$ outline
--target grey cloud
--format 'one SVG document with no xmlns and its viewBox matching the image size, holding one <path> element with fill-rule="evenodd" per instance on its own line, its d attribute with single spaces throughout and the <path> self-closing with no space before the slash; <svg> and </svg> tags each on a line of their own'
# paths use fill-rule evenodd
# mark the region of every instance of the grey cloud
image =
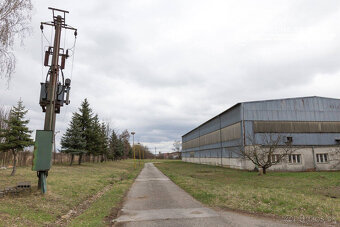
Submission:
<svg viewBox="0 0 340 227">
<path fill-rule="evenodd" d="M 173 141 L 188 131 L 238 102 L 242 101 L 311 95 L 334 96 L 338 95 L 338 88 L 319 82 L 321 75 L 335 84 L 339 83 L 339 46 L 337 40 L 340 34 L 338 26 L 340 5 L 337 1 L 272 1 L 268 0 L 254 1 L 250 0 L 234 1 L 213 0 L 209 2 L 201 0 L 195 1 L 149 1 L 139 0 L 117 1 L 61 1 L 49 0 L 44 2 L 34 1 L 35 6 L 32 24 L 34 28 L 32 36 L 27 39 L 25 47 L 16 47 L 18 59 L 17 71 L 8 90 L 1 80 L 0 104 L 14 105 L 21 96 L 29 110 L 30 125 L 34 129 L 41 129 L 44 116 L 38 104 L 40 82 L 45 79 L 41 72 L 41 59 L 39 22 L 52 20 L 48 6 L 65 8 L 70 11 L 66 22 L 79 29 L 72 76 L 71 105 L 62 109 L 62 113 L 57 116 L 57 130 L 62 131 L 57 136 L 58 147 L 61 135 L 65 132 L 73 112 L 77 111 L 83 99 L 87 97 L 93 109 L 101 119 L 110 122 L 112 127 L 118 130 L 128 129 L 136 131 L 136 138 L 151 147 L 157 146 L 164 151 L 170 151 Z M 65 77 L 71 77 L 72 59 L 68 59 Z M 73 35 L 71 31 L 67 35 L 67 46 L 73 45 Z M 46 27 L 45 31 L 47 38 L 50 30 Z"/>
</svg>

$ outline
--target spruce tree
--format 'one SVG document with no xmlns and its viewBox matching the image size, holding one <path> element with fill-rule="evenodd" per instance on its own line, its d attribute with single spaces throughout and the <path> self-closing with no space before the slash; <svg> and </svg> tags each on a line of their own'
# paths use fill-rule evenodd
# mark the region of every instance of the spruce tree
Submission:
<svg viewBox="0 0 340 227">
<path fill-rule="evenodd" d="M 101 132 L 101 126 L 98 117 L 98 115 L 95 115 L 92 120 L 90 135 L 89 148 L 89 153 L 93 155 L 94 157 L 99 155 L 100 154 Z M 93 161 L 94 163 L 94 159 L 93 157 Z"/>
<path fill-rule="evenodd" d="M 92 141 L 92 129 L 93 123 L 92 125 L 93 119 L 93 115 L 92 110 L 89 105 L 89 103 L 86 98 L 82 103 L 80 108 L 79 109 L 79 113 L 76 114 L 79 119 L 81 127 L 85 141 L 85 150 L 86 152 L 90 152 L 93 148 Z M 82 158 L 83 153 L 80 153 L 79 158 L 79 164 L 81 164 Z"/>
<path fill-rule="evenodd" d="M 71 121 L 68 128 L 67 127 L 66 133 L 62 136 L 61 141 L 62 151 L 66 153 L 70 153 L 71 155 L 71 161 L 70 165 L 72 165 L 74 159 L 74 155 L 77 154 L 81 154 L 85 152 L 86 147 L 86 143 L 83 130 L 82 129 L 81 122 L 77 114 L 75 113 L 74 113 Z"/>
<path fill-rule="evenodd" d="M 110 158 L 115 160 L 120 159 L 123 155 L 123 146 L 121 142 L 118 138 L 117 135 L 113 129 L 112 131 L 109 143 L 110 151 Z"/>
<path fill-rule="evenodd" d="M 22 101 L 18 100 L 17 106 L 13 106 L 11 110 L 8 119 L 4 121 L 7 125 L 7 127 L 0 130 L 0 136 L 1 140 L 0 146 L 0 150 L 5 152 L 12 151 L 14 158 L 13 165 L 13 169 L 11 175 L 15 175 L 16 170 L 17 154 L 25 148 L 34 144 L 32 138 L 31 140 L 31 135 L 32 131 L 27 127 L 29 120 L 25 120 L 25 116 L 28 111 L 25 108 Z"/>
<path fill-rule="evenodd" d="M 108 126 L 103 122 L 102 121 L 101 128 L 101 141 L 100 145 L 101 162 L 105 161 L 104 160 L 104 157 L 107 157 L 109 145 L 108 136 L 107 138 Z"/>
</svg>

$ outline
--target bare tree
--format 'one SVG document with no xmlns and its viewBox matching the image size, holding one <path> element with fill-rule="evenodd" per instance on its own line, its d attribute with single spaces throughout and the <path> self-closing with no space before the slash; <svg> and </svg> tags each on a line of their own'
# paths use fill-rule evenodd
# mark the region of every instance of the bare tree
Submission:
<svg viewBox="0 0 340 227">
<path fill-rule="evenodd" d="M 340 144 L 337 144 L 336 149 L 335 147 L 334 153 L 333 151 L 330 155 L 330 160 L 333 161 L 332 169 L 333 168 L 337 169 L 335 168 L 340 167 Z"/>
<path fill-rule="evenodd" d="M 126 128 L 119 136 L 120 141 L 122 142 L 123 148 L 123 158 L 126 159 L 129 157 L 130 157 L 131 147 L 129 142 L 130 134 Z"/>
<path fill-rule="evenodd" d="M 16 60 L 15 56 L 13 52 L 13 46 L 17 37 L 22 43 L 24 39 L 31 29 L 30 26 L 32 5 L 31 0 L 4 0 L 0 2 L 0 77 L 10 79 L 15 70 Z"/>
<path fill-rule="evenodd" d="M 0 106 L 0 129 L 1 129 L 5 128 L 7 124 L 6 124 L 5 120 L 9 119 L 8 118 L 9 110 L 4 106 Z"/>
<path fill-rule="evenodd" d="M 182 145 L 180 141 L 179 140 L 175 140 L 173 144 L 173 146 L 172 150 L 175 152 L 181 152 L 181 149 Z"/>
<path fill-rule="evenodd" d="M 179 154 L 178 159 L 182 159 L 181 158 L 182 145 L 181 141 L 177 140 L 175 140 L 173 144 L 173 146 L 172 150 L 175 152 L 179 152 Z"/>
<path fill-rule="evenodd" d="M 285 161 L 288 156 L 293 153 L 296 149 L 293 148 L 291 141 L 287 141 L 287 137 L 280 134 L 273 134 L 269 133 L 262 136 L 262 140 L 260 144 L 256 141 L 255 135 L 251 137 L 249 136 L 247 137 L 250 144 L 240 149 L 241 156 L 250 160 L 257 168 L 262 169 L 264 175 L 266 173 L 267 169 L 274 165 Z"/>
</svg>

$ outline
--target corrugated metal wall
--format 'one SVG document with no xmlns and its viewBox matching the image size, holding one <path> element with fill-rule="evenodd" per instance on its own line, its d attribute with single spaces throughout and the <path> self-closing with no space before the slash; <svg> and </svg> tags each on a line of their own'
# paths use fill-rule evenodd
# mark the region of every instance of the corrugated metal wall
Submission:
<svg viewBox="0 0 340 227">
<path fill-rule="evenodd" d="M 340 122 L 306 122 L 286 121 L 254 121 L 254 132 L 257 133 L 340 133 Z"/>
<path fill-rule="evenodd" d="M 335 138 L 340 138 L 340 99 L 334 99 L 318 97 L 307 97 L 303 98 L 298 98 L 250 102 L 241 103 L 234 106 L 191 131 L 182 137 L 184 157 L 189 154 L 184 152 L 195 152 L 195 156 L 200 157 L 209 155 L 212 157 L 222 156 L 223 157 L 229 157 L 234 153 L 235 147 L 239 149 L 242 144 L 243 139 L 248 140 L 241 135 L 251 137 L 255 134 L 256 140 L 260 143 L 264 133 L 279 133 L 282 135 L 293 137 L 293 144 L 298 145 L 330 145 L 335 144 Z"/>
<path fill-rule="evenodd" d="M 267 121 L 334 121 L 340 121 L 340 99 L 334 99 L 318 97 L 307 97 L 305 98 L 297 98 L 276 100 L 249 102 L 242 103 L 244 111 L 244 120 Z"/>
<path fill-rule="evenodd" d="M 217 158 L 223 156 L 227 157 L 231 151 L 227 151 L 229 146 L 235 146 L 235 144 L 239 144 L 241 140 L 241 106 L 237 105 L 230 109 L 215 117 L 191 131 L 182 137 L 182 141 L 183 157 L 190 157 L 190 153 L 194 151 L 195 157 L 213 157 Z"/>
</svg>

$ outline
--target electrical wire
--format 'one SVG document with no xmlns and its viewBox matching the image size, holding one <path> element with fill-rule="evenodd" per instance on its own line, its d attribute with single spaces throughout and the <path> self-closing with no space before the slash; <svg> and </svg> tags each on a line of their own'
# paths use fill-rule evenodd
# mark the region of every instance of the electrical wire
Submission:
<svg viewBox="0 0 340 227">
<path fill-rule="evenodd" d="M 43 31 L 41 34 L 41 81 L 43 81 L 43 72 L 44 64 L 43 49 Z"/>
<path fill-rule="evenodd" d="M 64 48 L 66 48 L 66 43 L 67 33 L 67 29 L 64 29 Z"/>
<path fill-rule="evenodd" d="M 50 43 L 52 43 L 53 38 L 52 40 L 53 36 L 53 26 L 51 26 L 51 37 L 50 41 L 51 39 Z"/>
<path fill-rule="evenodd" d="M 73 46 L 69 48 L 66 49 L 73 51 L 71 50 L 74 49 L 76 44 L 76 42 L 77 36 L 76 38 L 75 36 L 75 39 L 73 43 Z"/>
<path fill-rule="evenodd" d="M 67 49 L 71 51 L 72 51 L 72 56 L 71 54 L 72 58 L 71 70 L 70 77 L 71 81 L 72 81 L 73 73 L 74 63 L 74 59 L 76 43 L 77 37 L 75 37 L 74 43 L 72 47 Z M 63 120 L 64 121 L 66 117 L 67 112 L 68 114 L 69 107 L 67 104 L 62 118 Z"/>
<path fill-rule="evenodd" d="M 72 60 L 71 71 L 71 75 L 70 76 L 72 81 L 73 72 L 74 64 L 74 58 L 76 47 L 76 43 L 77 37 L 75 37 L 75 39 L 73 47 L 71 48 L 73 49 L 72 53 L 73 51 L 72 56 Z"/>
<path fill-rule="evenodd" d="M 49 40 L 47 38 L 43 32 L 42 30 L 42 35 L 51 47 L 51 44 Z"/>
</svg>

